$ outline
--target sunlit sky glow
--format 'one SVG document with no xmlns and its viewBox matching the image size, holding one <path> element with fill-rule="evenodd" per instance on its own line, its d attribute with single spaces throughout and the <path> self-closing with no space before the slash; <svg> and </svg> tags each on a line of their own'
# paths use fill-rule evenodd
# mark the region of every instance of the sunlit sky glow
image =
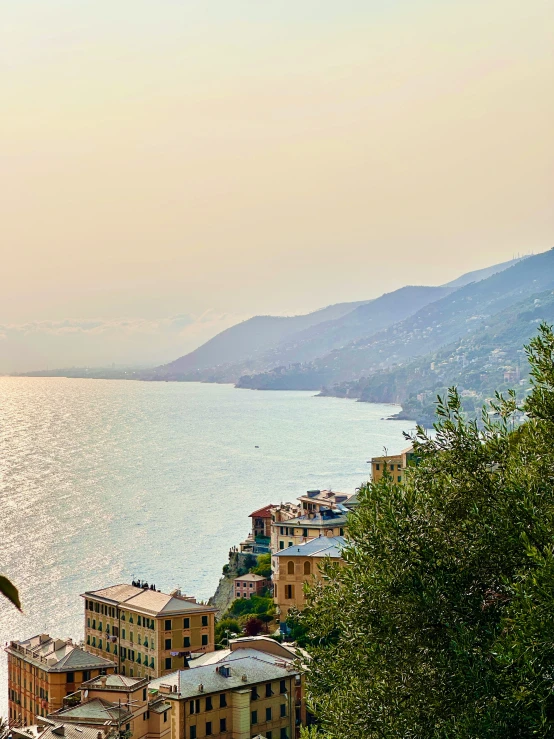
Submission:
<svg viewBox="0 0 554 739">
<path fill-rule="evenodd" d="M 340 0 L 198 0 L 0 0 L 0 93 L 1 219 L 0 326 L 20 326 L 28 322 L 133 319 L 158 320 L 185 314 L 193 323 L 209 310 L 216 323 L 257 313 L 304 312 L 332 302 L 369 298 L 407 283 L 439 284 L 467 271 L 510 258 L 516 252 L 541 251 L 554 245 L 554 93 L 554 7 L 551 0 Z M 194 339 L 183 341 L 184 352 L 207 335 L 193 331 Z M 78 363 L 83 355 L 68 348 L 63 360 Z M 40 365 L 44 356 L 24 358 Z"/>
</svg>

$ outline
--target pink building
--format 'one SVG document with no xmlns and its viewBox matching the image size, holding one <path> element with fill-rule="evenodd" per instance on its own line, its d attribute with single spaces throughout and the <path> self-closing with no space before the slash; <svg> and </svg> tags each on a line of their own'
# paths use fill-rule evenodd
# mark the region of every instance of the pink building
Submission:
<svg viewBox="0 0 554 739">
<path fill-rule="evenodd" d="M 269 581 L 262 576 L 255 574 L 249 573 L 234 579 L 234 592 L 235 598 L 245 598 L 249 599 L 253 594 L 258 595 L 269 585 Z"/>
</svg>

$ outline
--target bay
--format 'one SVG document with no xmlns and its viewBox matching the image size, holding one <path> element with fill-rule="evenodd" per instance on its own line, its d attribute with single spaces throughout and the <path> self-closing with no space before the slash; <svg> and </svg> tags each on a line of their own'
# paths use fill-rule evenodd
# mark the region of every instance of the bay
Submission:
<svg viewBox="0 0 554 739">
<path fill-rule="evenodd" d="M 0 600 L 0 644 L 42 633 L 81 640 L 84 632 L 81 593 L 139 577 L 167 592 L 177 586 L 201 600 L 213 595 L 230 547 L 239 543 L 249 532 L 249 512 L 267 504 L 293 500 L 308 489 L 325 488 L 352 492 L 369 477 L 368 459 L 386 449 L 392 454 L 406 446 L 401 431 L 411 429 L 411 422 L 382 420 L 399 409 L 393 406 L 316 397 L 310 392 L 254 392 L 229 386 L 194 383 L 153 383 L 54 378 L 0 378 L 0 572 L 12 578 L 20 590 L 23 614 Z M 6 658 L 2 650 L 0 661 L 0 715 L 7 713 Z"/>
</svg>

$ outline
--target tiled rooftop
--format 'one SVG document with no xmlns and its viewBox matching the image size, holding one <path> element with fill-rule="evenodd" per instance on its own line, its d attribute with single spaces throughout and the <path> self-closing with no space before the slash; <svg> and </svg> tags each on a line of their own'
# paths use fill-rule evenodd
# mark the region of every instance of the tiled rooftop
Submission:
<svg viewBox="0 0 554 739">
<path fill-rule="evenodd" d="M 274 553 L 273 556 L 300 557 L 306 557 L 323 558 L 328 556 L 332 558 L 341 558 L 341 554 L 342 550 L 347 543 L 344 537 L 340 536 L 334 537 L 319 537 L 298 545 L 289 547 Z"/>
<path fill-rule="evenodd" d="M 193 611 L 202 612 L 215 611 L 212 607 L 194 603 L 183 596 L 166 594 L 146 588 L 142 588 L 131 585 L 121 584 L 99 590 L 85 592 L 82 597 L 96 598 L 120 606 L 125 605 L 130 609 L 145 612 L 157 616 L 173 614 L 186 613 Z"/>
<path fill-rule="evenodd" d="M 254 650 L 239 650 L 220 657 L 218 652 L 213 653 L 213 659 L 219 661 L 194 667 L 194 662 L 190 662 L 190 670 L 178 671 L 153 680 L 150 685 L 150 689 L 164 685 L 177 687 L 177 692 L 170 693 L 167 697 L 186 699 L 206 694 L 221 692 L 236 688 L 241 689 L 260 683 L 284 678 L 298 673 L 293 668 L 287 669 L 285 660 Z M 230 677 L 225 677 L 215 669 L 224 665 L 228 665 L 230 669 Z M 198 686 L 202 686 L 201 692 Z"/>
<path fill-rule="evenodd" d="M 40 663 L 41 669 L 51 673 L 90 669 L 104 669 L 115 666 L 115 663 L 103 658 L 89 653 L 74 644 L 71 640 L 55 639 L 46 634 L 40 634 L 26 640 L 10 642 L 6 651 L 30 661 Z"/>
</svg>

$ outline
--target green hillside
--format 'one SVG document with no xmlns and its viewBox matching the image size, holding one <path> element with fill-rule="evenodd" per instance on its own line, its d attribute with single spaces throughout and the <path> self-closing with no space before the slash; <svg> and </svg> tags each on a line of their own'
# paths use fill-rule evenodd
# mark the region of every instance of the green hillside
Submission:
<svg viewBox="0 0 554 739">
<path fill-rule="evenodd" d="M 554 323 L 554 292 L 549 290 L 534 295 L 484 321 L 469 334 L 460 340 L 411 362 L 352 382 L 344 382 L 324 390 L 323 394 L 355 398 L 369 402 L 392 402 L 402 404 L 403 410 L 401 416 L 427 423 L 433 421 L 436 395 L 444 393 L 447 387 L 457 385 L 462 397 L 464 409 L 469 415 L 478 413 L 483 403 L 494 394 L 495 389 L 503 391 L 514 387 L 519 397 L 524 397 L 528 387 L 529 368 L 522 348 L 536 332 L 540 322 Z"/>
</svg>

